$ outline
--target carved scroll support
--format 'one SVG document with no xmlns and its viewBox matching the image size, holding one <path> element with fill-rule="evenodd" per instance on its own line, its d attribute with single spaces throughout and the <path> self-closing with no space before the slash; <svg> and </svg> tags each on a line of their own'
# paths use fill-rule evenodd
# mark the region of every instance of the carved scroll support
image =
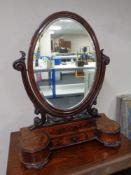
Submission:
<svg viewBox="0 0 131 175">
<path fill-rule="evenodd" d="M 16 70 L 21 72 L 21 74 L 24 86 L 27 93 L 30 99 L 34 105 L 35 109 L 35 114 L 41 114 L 41 118 L 37 117 L 34 118 L 34 122 L 33 126 L 29 127 L 32 129 L 42 126 L 43 126 L 43 123 L 44 125 L 46 119 L 44 110 L 40 104 L 37 100 L 30 85 L 27 73 L 27 70 L 25 62 L 26 58 L 25 57 L 26 55 L 24 51 L 20 51 L 21 55 L 21 57 L 13 63 L 13 68 Z"/>
<path fill-rule="evenodd" d="M 103 54 L 104 49 L 102 49 L 101 52 L 102 59 L 104 64 L 107 65 L 110 63 L 110 59 L 107 55 Z"/>
<path fill-rule="evenodd" d="M 22 71 L 20 72 L 26 71 L 25 58 L 26 55 L 24 51 L 20 51 L 21 55 L 21 56 L 18 60 L 14 61 L 13 66 L 13 68 L 17 70 L 18 71 Z"/>
<path fill-rule="evenodd" d="M 105 75 L 106 67 L 110 62 L 110 58 L 102 52 L 105 50 L 103 49 L 100 51 L 101 55 L 101 61 L 102 59 L 101 65 L 101 69 L 99 81 L 98 86 L 96 92 L 95 90 L 94 98 L 90 103 L 90 105 L 87 109 L 88 113 L 93 116 L 99 116 L 98 109 L 97 109 L 92 106 L 97 104 L 97 97 L 101 89 L 104 79 Z"/>
</svg>

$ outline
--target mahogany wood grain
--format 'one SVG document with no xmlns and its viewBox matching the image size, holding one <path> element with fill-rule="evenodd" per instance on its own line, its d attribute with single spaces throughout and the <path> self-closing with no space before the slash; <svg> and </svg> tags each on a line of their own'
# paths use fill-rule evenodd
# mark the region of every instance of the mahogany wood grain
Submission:
<svg viewBox="0 0 131 175">
<path fill-rule="evenodd" d="M 11 133 L 10 144 L 9 156 L 8 160 L 7 173 L 6 175 L 95 175 L 108 175 L 127 168 L 131 167 L 131 143 L 128 139 L 123 136 L 121 136 L 122 139 L 121 146 L 116 148 L 110 148 L 106 147 L 102 144 L 97 141 L 92 141 L 85 143 L 73 146 L 66 148 L 59 149 L 54 151 L 51 157 L 51 158 L 46 166 L 40 169 L 30 170 L 32 169 L 27 169 L 20 163 L 19 156 L 19 146 L 18 144 L 20 136 L 20 132 L 13 132 L 15 133 Z"/>
</svg>

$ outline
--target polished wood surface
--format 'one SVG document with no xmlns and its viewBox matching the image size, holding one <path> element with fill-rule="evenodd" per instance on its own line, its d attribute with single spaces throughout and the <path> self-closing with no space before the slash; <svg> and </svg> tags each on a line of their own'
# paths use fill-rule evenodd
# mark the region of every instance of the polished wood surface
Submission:
<svg viewBox="0 0 131 175">
<path fill-rule="evenodd" d="M 121 136 L 122 142 L 120 147 L 114 148 L 108 148 L 103 146 L 103 144 L 102 144 L 97 141 L 93 141 L 73 146 L 67 148 L 63 148 L 58 150 L 54 150 L 52 154 L 51 158 L 46 166 L 40 169 L 27 169 L 20 163 L 19 158 L 19 144 L 20 132 L 11 133 L 10 147 L 9 154 L 7 170 L 7 175 L 88 175 L 89 174 L 94 175 L 92 174 L 99 175 L 108 175 L 127 168 L 131 167 L 131 141 L 130 141 L 123 136 Z M 123 172 L 122 175 L 124 175 Z"/>
</svg>

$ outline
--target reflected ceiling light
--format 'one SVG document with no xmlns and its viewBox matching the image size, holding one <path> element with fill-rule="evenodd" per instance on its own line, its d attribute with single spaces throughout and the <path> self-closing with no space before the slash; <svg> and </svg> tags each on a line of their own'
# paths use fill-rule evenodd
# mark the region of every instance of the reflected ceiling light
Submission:
<svg viewBox="0 0 131 175">
<path fill-rule="evenodd" d="M 54 34 L 55 32 L 54 31 L 50 31 L 50 34 Z"/>
<path fill-rule="evenodd" d="M 53 30 L 61 30 L 61 26 L 51 26 L 50 29 Z"/>
<path fill-rule="evenodd" d="M 68 19 L 61 19 L 60 22 L 74 22 L 72 20 Z"/>
</svg>

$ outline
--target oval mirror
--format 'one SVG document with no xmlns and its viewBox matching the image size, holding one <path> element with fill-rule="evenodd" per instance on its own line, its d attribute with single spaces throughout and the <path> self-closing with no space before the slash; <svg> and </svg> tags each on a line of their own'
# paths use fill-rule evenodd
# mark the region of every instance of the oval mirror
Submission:
<svg viewBox="0 0 131 175">
<path fill-rule="evenodd" d="M 39 91 L 43 97 L 44 97 L 52 104 L 56 107 L 62 109 L 66 109 L 74 106 L 80 103 L 88 94 L 93 84 L 96 70 L 96 54 L 93 42 L 90 35 L 86 29 L 79 23 L 75 20 L 68 18 L 59 18 L 59 19 L 52 21 L 42 32 L 37 41 L 34 51 L 33 62 L 33 66 L 35 81 Z"/>
<path fill-rule="evenodd" d="M 61 114 L 66 115 L 66 113 L 72 114 L 77 112 L 77 110 L 82 110 L 90 105 L 95 99 L 99 86 L 98 82 L 100 78 L 101 62 L 101 58 L 99 46 L 98 42 L 94 33 L 92 29 L 88 23 L 81 17 L 73 13 L 69 12 L 57 12 L 46 19 L 40 26 L 36 31 L 32 39 L 28 57 L 28 72 L 31 85 L 35 95 L 39 102 L 48 112 L 57 114 L 57 115 Z"/>
</svg>

